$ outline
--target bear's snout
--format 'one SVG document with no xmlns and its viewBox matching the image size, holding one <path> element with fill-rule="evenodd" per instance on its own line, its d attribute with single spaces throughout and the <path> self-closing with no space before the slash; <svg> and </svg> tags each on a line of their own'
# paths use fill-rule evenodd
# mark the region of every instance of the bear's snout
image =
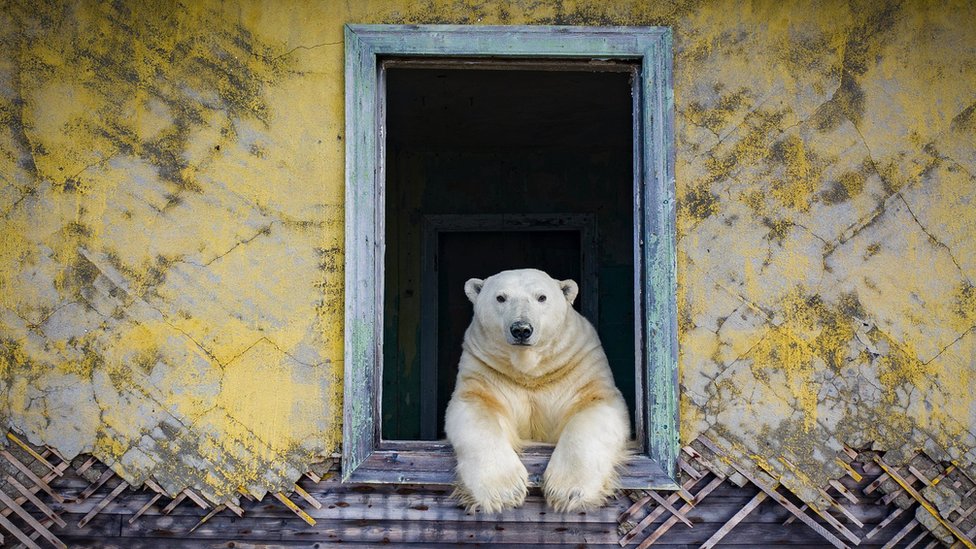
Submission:
<svg viewBox="0 0 976 549">
<path fill-rule="evenodd" d="M 510 332 L 514 340 L 514 344 L 523 345 L 528 343 L 528 340 L 531 336 L 533 332 L 533 327 L 528 322 L 522 321 L 515 321 L 510 327 Z"/>
</svg>

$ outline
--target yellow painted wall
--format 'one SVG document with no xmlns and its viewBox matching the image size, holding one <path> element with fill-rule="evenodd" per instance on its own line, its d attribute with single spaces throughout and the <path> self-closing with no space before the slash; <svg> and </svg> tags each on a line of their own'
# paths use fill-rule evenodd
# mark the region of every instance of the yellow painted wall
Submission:
<svg viewBox="0 0 976 549">
<path fill-rule="evenodd" d="M 976 87 L 976 7 L 971 3 L 826 2 L 814 8 L 804 2 L 498 1 L 350 1 L 303 2 L 6 2 L 0 9 L 0 424 L 68 455 L 92 453 L 133 483 L 153 476 L 171 492 L 194 485 L 214 501 L 229 498 L 242 486 L 257 495 L 287 486 L 311 465 L 339 450 L 343 332 L 343 23 L 669 25 L 675 30 L 675 52 L 682 441 L 707 433 L 732 452 L 751 457 L 809 502 L 818 498 L 815 488 L 841 473 L 833 459 L 844 443 L 910 455 L 919 449 L 970 468 L 976 456 L 976 289 Z"/>
</svg>

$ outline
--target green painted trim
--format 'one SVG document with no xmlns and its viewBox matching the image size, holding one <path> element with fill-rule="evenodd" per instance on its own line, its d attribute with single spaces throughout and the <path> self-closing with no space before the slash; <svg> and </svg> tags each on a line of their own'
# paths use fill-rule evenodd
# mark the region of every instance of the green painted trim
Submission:
<svg viewBox="0 0 976 549">
<path fill-rule="evenodd" d="M 666 33 L 653 43 L 643 63 L 644 130 L 643 134 L 644 220 L 644 257 L 645 281 L 644 287 L 647 402 L 645 424 L 649 456 L 663 467 L 671 479 L 677 479 L 677 460 L 680 447 L 678 425 L 678 399 L 676 277 L 675 209 L 673 98 L 670 33 Z"/>
<path fill-rule="evenodd" d="M 665 478 L 648 479 L 648 487 L 677 489 L 678 424 L 677 375 L 675 211 L 671 30 L 664 27 L 475 26 L 439 25 L 347 25 L 345 29 L 346 89 L 346 328 L 342 472 L 345 481 L 379 449 L 380 407 L 376 392 L 382 374 L 383 252 L 384 201 L 383 144 L 378 138 L 382 113 L 378 94 L 381 87 L 378 56 L 531 58 L 628 59 L 641 60 L 640 97 L 642 120 L 639 194 L 643 243 L 644 373 L 647 395 L 643 411 L 644 438 L 648 448 L 646 455 L 635 457 L 663 470 Z"/>
<path fill-rule="evenodd" d="M 378 384 L 376 361 L 381 355 L 382 315 L 382 285 L 372 284 L 375 271 L 382 266 L 382 249 L 378 247 L 377 186 L 374 174 L 377 162 L 376 55 L 350 28 L 345 30 L 346 64 L 346 160 L 345 312 L 344 393 L 342 471 L 345 479 L 372 453 L 375 446 L 373 434 L 376 426 L 373 410 L 377 407 L 375 388 Z"/>
</svg>

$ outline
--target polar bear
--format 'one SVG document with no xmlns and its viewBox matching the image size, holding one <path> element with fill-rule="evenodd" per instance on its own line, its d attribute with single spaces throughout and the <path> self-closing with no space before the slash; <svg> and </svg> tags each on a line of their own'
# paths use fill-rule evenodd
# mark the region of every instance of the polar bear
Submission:
<svg viewBox="0 0 976 549">
<path fill-rule="evenodd" d="M 446 411 L 445 431 L 457 457 L 457 487 L 455 494 L 468 508 L 494 512 L 523 504 L 527 491 L 527 471 L 517 455 L 527 440 L 556 444 L 543 478 L 543 490 L 548 503 L 558 511 L 573 511 L 601 506 L 616 487 L 615 469 L 627 457 L 631 423 L 623 396 L 615 386 L 609 364 L 593 325 L 571 307 L 578 293 L 578 284 L 571 280 L 558 281 L 537 269 L 507 270 L 485 279 L 469 279 L 463 290 L 474 305 L 474 317 L 464 336 L 456 386 Z"/>
</svg>

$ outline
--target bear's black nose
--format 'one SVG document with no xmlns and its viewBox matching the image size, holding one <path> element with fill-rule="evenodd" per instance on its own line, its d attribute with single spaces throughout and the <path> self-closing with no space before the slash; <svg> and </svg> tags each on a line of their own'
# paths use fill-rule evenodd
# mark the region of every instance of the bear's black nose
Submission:
<svg viewBox="0 0 976 549">
<path fill-rule="evenodd" d="M 532 327 L 529 323 L 522 321 L 517 321 L 510 326 L 510 331 L 515 340 L 520 341 L 525 341 L 530 337 L 533 331 Z"/>
</svg>

